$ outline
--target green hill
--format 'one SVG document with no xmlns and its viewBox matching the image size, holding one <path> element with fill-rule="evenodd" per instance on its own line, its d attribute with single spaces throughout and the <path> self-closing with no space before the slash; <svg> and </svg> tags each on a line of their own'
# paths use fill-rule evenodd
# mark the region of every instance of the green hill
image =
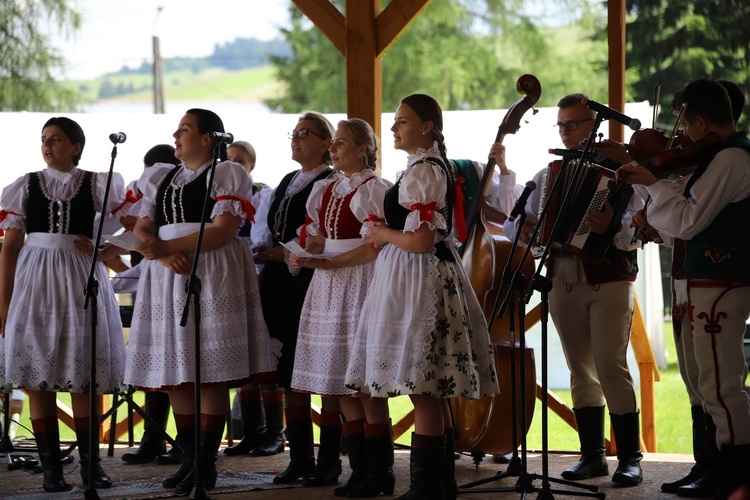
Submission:
<svg viewBox="0 0 750 500">
<path fill-rule="evenodd" d="M 167 72 L 164 76 L 164 88 L 165 98 L 172 100 L 223 100 L 258 101 L 277 96 L 282 85 L 277 81 L 274 68 L 268 65 L 249 69 L 231 70 L 215 67 L 210 67 L 197 72 L 189 69 Z M 117 73 L 105 75 L 96 79 L 79 82 L 70 82 L 72 86 L 80 92 L 86 102 L 105 101 L 149 101 L 153 99 L 153 78 L 151 74 L 135 73 Z"/>
</svg>

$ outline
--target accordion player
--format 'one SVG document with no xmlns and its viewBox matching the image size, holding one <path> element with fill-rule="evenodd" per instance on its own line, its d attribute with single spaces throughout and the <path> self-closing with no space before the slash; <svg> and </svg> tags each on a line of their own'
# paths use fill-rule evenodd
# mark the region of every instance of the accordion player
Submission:
<svg viewBox="0 0 750 500">
<path fill-rule="evenodd" d="M 550 150 L 551 153 L 559 154 L 564 158 L 552 162 L 542 173 L 541 188 L 538 219 L 540 224 L 534 244 L 540 247 L 550 246 L 550 249 L 583 256 L 593 263 L 601 262 L 607 251 L 615 234 L 619 231 L 623 218 L 633 195 L 633 187 L 624 183 L 618 184 L 614 183 L 615 171 L 619 165 L 603 158 L 580 160 L 580 151 L 572 150 Z M 604 206 L 606 200 L 612 208 L 613 214 L 609 227 L 602 233 L 592 232 L 586 220 L 586 214 L 591 211 L 600 211 Z"/>
</svg>

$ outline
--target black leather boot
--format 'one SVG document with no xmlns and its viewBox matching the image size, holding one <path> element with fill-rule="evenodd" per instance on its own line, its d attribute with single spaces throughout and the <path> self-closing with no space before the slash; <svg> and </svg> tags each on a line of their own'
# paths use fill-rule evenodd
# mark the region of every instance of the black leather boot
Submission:
<svg viewBox="0 0 750 500">
<path fill-rule="evenodd" d="M 326 412 L 321 412 L 320 443 L 316 465 L 311 472 L 303 477 L 303 485 L 308 486 L 319 486 L 337 484 L 338 479 L 342 472 L 342 467 L 340 457 L 342 437 L 342 430 L 340 414 L 338 413 L 333 414 Z"/>
<path fill-rule="evenodd" d="M 133 464 L 138 464 L 150 462 L 158 456 L 166 453 L 166 447 L 163 432 L 166 428 L 170 407 L 169 398 L 167 394 L 163 392 L 145 392 L 145 412 L 149 419 L 144 420 L 144 432 L 139 446 L 135 452 L 125 453 L 121 457 L 123 461 Z"/>
<path fill-rule="evenodd" d="M 223 426 L 226 419 L 226 416 L 205 415 L 201 415 L 202 426 L 201 435 L 201 451 L 199 459 L 200 461 L 202 485 L 207 490 L 214 488 L 215 486 L 218 474 L 216 467 L 217 456 L 223 433 Z M 175 491 L 178 494 L 189 494 L 195 485 L 196 479 L 196 461 L 187 476 L 176 486 Z"/>
<path fill-rule="evenodd" d="M 183 419 L 191 421 L 190 427 L 180 425 L 177 429 L 177 436 L 176 440 L 182 451 L 182 456 L 179 468 L 172 474 L 165 479 L 162 484 L 164 488 L 174 488 L 183 481 L 185 477 L 189 474 L 193 467 L 195 456 L 195 433 L 192 415 L 180 415 L 176 417 L 181 420 Z"/>
<path fill-rule="evenodd" d="M 63 474 L 63 467 L 61 459 L 61 454 L 58 423 L 56 417 L 49 417 L 44 419 L 32 420 L 32 424 L 38 451 L 40 462 L 43 468 L 43 490 L 50 492 L 60 492 L 70 490 L 72 486 L 65 482 Z"/>
<path fill-rule="evenodd" d="M 742 487 L 750 488 L 750 478 L 748 478 L 748 470 L 750 470 L 750 444 L 736 445 L 727 445 L 725 444 L 721 446 L 719 454 L 719 465 L 717 473 L 719 488 L 714 498 L 720 500 L 725 500 Z M 743 498 L 740 494 L 739 498 Z"/>
<path fill-rule="evenodd" d="M 366 498 L 375 497 L 381 494 L 392 495 L 395 487 L 395 476 L 393 471 L 394 455 L 392 428 L 390 422 L 381 424 L 365 424 L 364 428 L 367 474 L 360 482 L 352 487 L 345 495 L 351 498 Z"/>
<path fill-rule="evenodd" d="M 265 414 L 262 400 L 258 399 L 243 400 L 240 394 L 240 408 L 242 419 L 243 438 L 237 445 L 225 448 L 222 453 L 231 456 L 242 455 L 250 453 L 254 448 L 260 444 L 266 427 Z"/>
<path fill-rule="evenodd" d="M 277 484 L 291 484 L 311 473 L 315 466 L 312 418 L 308 419 L 287 421 L 287 435 L 289 443 L 290 453 L 290 462 L 286 470 L 274 477 L 273 482 Z"/>
<path fill-rule="evenodd" d="M 90 457 L 89 436 L 89 428 L 79 428 L 76 425 L 76 435 L 78 446 L 80 461 L 80 473 L 84 485 L 89 485 L 89 480 L 93 480 L 93 484 L 94 488 L 99 489 L 110 488 L 112 485 L 112 480 L 103 470 L 100 463 L 101 461 L 99 453 L 99 445 L 97 442 L 94 447 L 94 455 Z M 90 461 L 94 461 L 93 478 L 89 478 L 89 465 Z"/>
<path fill-rule="evenodd" d="M 412 445 L 410 459 L 410 489 L 397 500 L 444 500 L 444 495 L 443 483 L 445 467 L 445 456 L 444 435 L 436 436 L 423 436 L 412 432 Z"/>
<path fill-rule="evenodd" d="M 715 495 L 719 487 L 718 483 L 717 470 L 719 466 L 719 450 L 716 444 L 716 427 L 711 416 L 705 413 L 703 419 L 705 424 L 702 438 L 704 442 L 702 446 L 707 452 L 708 458 L 705 467 L 705 473 L 700 477 L 691 483 L 686 485 L 680 486 L 677 490 L 678 496 L 685 497 L 711 497 Z"/>
<path fill-rule="evenodd" d="M 605 452 L 604 428 L 605 406 L 599 407 L 585 407 L 574 410 L 580 445 L 581 457 L 578 463 L 561 473 L 562 477 L 571 480 L 578 480 L 609 475 Z"/>
<path fill-rule="evenodd" d="M 345 484 L 333 490 L 333 496 L 344 496 L 355 486 L 367 476 L 367 469 L 366 448 L 364 432 L 364 420 L 343 423 L 344 440 L 348 451 L 348 459 L 352 473 Z"/>
<path fill-rule="evenodd" d="M 265 417 L 265 430 L 259 441 L 259 444 L 249 453 L 253 456 L 269 456 L 284 452 L 285 437 L 284 430 L 284 406 L 283 393 L 270 393 L 275 399 L 268 396 L 268 393 L 264 393 L 264 398 L 263 402 Z"/>
<path fill-rule="evenodd" d="M 622 415 L 618 415 L 610 413 L 611 422 L 615 437 L 617 448 L 618 467 L 612 477 L 612 482 L 627 486 L 633 486 L 641 483 L 643 478 L 640 463 L 643 456 L 640 447 L 640 436 L 639 411 Z"/>
<path fill-rule="evenodd" d="M 706 426 L 702 406 L 698 405 L 691 406 L 693 452 L 695 463 L 688 474 L 674 481 L 661 484 L 661 490 L 668 493 L 676 493 L 680 487 L 691 484 L 705 475 L 709 468 L 709 455 L 706 446 Z"/>
</svg>

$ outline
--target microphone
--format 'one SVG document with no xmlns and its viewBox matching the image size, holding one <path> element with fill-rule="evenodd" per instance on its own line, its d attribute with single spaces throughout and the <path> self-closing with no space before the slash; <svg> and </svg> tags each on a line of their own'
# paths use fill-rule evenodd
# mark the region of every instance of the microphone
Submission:
<svg viewBox="0 0 750 500">
<path fill-rule="evenodd" d="M 587 107 L 597 112 L 599 116 L 602 116 L 605 120 L 612 119 L 627 126 L 632 130 L 638 130 L 641 128 L 641 124 L 640 120 L 631 118 L 623 114 L 616 110 L 597 102 L 586 99 L 584 99 L 580 102 Z"/>
<path fill-rule="evenodd" d="M 511 213 L 508 218 L 508 221 L 513 221 L 519 216 L 525 212 L 525 206 L 530 195 L 534 191 L 536 187 L 536 183 L 533 181 L 528 181 L 525 188 L 520 196 L 517 201 Z"/>
<path fill-rule="evenodd" d="M 216 132 L 209 132 L 209 138 L 216 143 L 220 143 L 231 144 L 234 140 L 232 133 Z"/>
<path fill-rule="evenodd" d="M 110 141 L 114 144 L 123 143 L 126 141 L 126 134 L 122 132 L 116 132 L 118 133 L 113 133 L 109 135 L 109 137 Z"/>
</svg>

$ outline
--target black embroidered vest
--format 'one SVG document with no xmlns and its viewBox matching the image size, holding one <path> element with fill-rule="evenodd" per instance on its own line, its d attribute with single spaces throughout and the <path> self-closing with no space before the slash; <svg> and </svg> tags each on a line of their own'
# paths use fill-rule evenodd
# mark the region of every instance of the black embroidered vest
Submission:
<svg viewBox="0 0 750 500">
<path fill-rule="evenodd" d="M 37 232 L 59 234 L 82 234 L 93 239 L 93 228 L 96 211 L 94 207 L 94 185 L 96 177 L 93 172 L 81 171 L 83 173 L 73 182 L 78 182 L 70 199 L 66 200 L 53 199 L 44 186 L 41 172 L 30 173 L 27 187 L 29 195 L 26 210 L 26 223 L 27 233 Z"/>
<path fill-rule="evenodd" d="M 402 176 L 391 188 L 387 190 L 384 199 L 384 211 L 386 223 L 389 228 L 395 229 L 403 231 L 407 216 L 411 213 L 411 209 L 402 206 L 399 202 L 399 189 Z M 441 159 L 433 157 L 429 157 L 419 161 L 435 164 L 440 167 L 446 175 L 447 181 L 446 202 L 444 207 L 440 211 L 446 220 L 447 228 L 444 230 L 439 229 L 438 232 L 444 236 L 450 234 L 453 216 L 453 184 L 450 173 Z M 452 254 L 443 241 L 438 241 L 435 246 L 436 250 L 436 256 L 441 260 L 454 261 Z"/>
<path fill-rule="evenodd" d="M 326 169 L 300 190 L 288 196 L 285 192 L 299 170 L 287 174 L 282 180 L 274 192 L 274 198 L 270 206 L 267 220 L 267 224 L 272 236 L 273 246 L 277 246 L 282 242 L 288 242 L 297 236 L 296 230 L 305 223 L 306 206 L 307 200 L 312 190 L 313 184 L 319 180 L 325 179 L 334 172 L 330 169 Z"/>
<path fill-rule="evenodd" d="M 159 187 L 156 199 L 155 224 L 159 227 L 170 224 L 190 222 L 195 223 L 201 222 L 205 197 L 208 189 L 207 180 L 210 168 L 206 168 L 202 173 L 183 186 L 179 187 L 173 185 L 172 181 L 182 167 L 178 166 L 171 170 Z M 212 211 L 216 201 L 209 197 L 205 222 L 210 223 Z"/>
</svg>

